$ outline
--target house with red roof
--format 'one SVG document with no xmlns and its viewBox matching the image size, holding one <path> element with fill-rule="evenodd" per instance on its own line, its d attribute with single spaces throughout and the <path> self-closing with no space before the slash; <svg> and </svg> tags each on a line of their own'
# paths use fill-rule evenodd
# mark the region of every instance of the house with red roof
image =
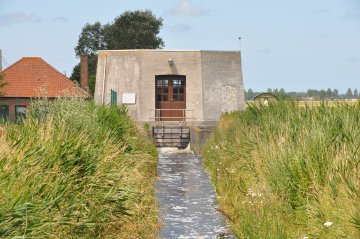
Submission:
<svg viewBox="0 0 360 239">
<path fill-rule="evenodd" d="M 32 99 L 39 98 L 44 98 L 53 99 L 61 97 L 74 97 L 89 98 L 90 96 L 87 92 L 87 90 L 82 88 L 65 76 L 60 72 L 50 65 L 40 57 L 24 57 L 1 72 L 3 74 L 6 85 L 0 89 L 0 118 L 14 121 L 25 114 L 26 109 L 30 104 Z"/>
</svg>

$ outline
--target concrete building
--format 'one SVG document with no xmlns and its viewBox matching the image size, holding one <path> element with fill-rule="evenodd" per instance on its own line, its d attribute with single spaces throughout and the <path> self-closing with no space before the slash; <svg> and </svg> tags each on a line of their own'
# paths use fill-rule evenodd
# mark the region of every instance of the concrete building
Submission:
<svg viewBox="0 0 360 239">
<path fill-rule="evenodd" d="M 218 122 L 222 113 L 245 109 L 244 91 L 240 52 L 236 51 L 186 51 L 164 50 L 106 50 L 98 52 L 98 60 L 94 101 L 98 104 L 123 104 L 127 105 L 129 113 L 135 121 L 140 122 L 171 121 L 191 121 L 195 125 L 213 125 Z"/>
</svg>

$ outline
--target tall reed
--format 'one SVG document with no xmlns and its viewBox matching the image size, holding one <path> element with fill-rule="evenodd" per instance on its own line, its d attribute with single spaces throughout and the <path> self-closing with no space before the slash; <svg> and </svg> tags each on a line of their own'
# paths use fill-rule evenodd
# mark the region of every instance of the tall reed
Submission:
<svg viewBox="0 0 360 239">
<path fill-rule="evenodd" d="M 25 119 L 21 124 L 3 126 L 0 135 L 0 237 L 9 238 L 156 238 L 158 229 L 157 209 L 154 197 L 153 184 L 156 174 L 156 150 L 152 143 L 144 140 L 126 113 L 126 108 L 98 106 L 79 99 L 61 99 L 54 101 L 41 100 L 34 102 Z"/>
<path fill-rule="evenodd" d="M 232 224 L 235 233 L 242 238 L 360 238 L 360 126 L 360 104 L 353 105 L 341 104 L 329 106 L 324 103 L 317 107 L 299 107 L 294 103 L 279 102 L 266 107 L 251 106 L 243 112 L 235 112 L 223 116 L 219 126 L 204 149 L 205 164 L 211 175 L 219 197 L 220 205 Z"/>
</svg>

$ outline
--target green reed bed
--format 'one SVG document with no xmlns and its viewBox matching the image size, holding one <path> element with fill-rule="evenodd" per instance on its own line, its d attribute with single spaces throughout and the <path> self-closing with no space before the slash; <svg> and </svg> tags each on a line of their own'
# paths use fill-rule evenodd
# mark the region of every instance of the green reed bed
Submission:
<svg viewBox="0 0 360 239">
<path fill-rule="evenodd" d="M 360 238 L 360 104 L 353 105 L 341 104 L 333 106 L 323 104 L 318 107 L 298 107 L 297 104 L 280 102 L 269 106 L 257 108 L 252 106 L 242 112 L 235 112 L 223 116 L 218 128 L 214 133 L 204 149 L 205 164 L 211 175 L 218 194 L 221 208 L 229 220 L 235 233 L 241 238 L 305 238 Z"/>
<path fill-rule="evenodd" d="M 153 183 L 156 176 L 156 150 L 152 143 L 145 140 L 128 117 L 125 108 L 96 106 L 92 103 L 77 99 L 62 99 L 51 102 L 45 100 L 35 102 L 22 123 L 14 125 L 0 125 L 0 238 L 156 238 L 158 229 L 157 209 L 154 197 Z"/>
</svg>

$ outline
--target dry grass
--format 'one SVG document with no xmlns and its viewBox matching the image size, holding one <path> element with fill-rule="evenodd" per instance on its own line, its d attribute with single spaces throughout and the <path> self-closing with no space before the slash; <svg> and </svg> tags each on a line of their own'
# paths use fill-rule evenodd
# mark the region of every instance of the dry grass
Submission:
<svg viewBox="0 0 360 239">
<path fill-rule="evenodd" d="M 323 101 L 317 100 L 314 100 L 310 101 L 293 101 L 295 102 L 301 107 L 314 107 L 321 106 L 321 104 L 325 104 L 329 106 L 336 106 L 341 104 L 345 104 L 354 105 L 359 101 L 357 100 L 329 100 Z M 256 102 L 252 101 L 247 101 L 246 104 L 248 106 L 254 106 Z"/>
</svg>

